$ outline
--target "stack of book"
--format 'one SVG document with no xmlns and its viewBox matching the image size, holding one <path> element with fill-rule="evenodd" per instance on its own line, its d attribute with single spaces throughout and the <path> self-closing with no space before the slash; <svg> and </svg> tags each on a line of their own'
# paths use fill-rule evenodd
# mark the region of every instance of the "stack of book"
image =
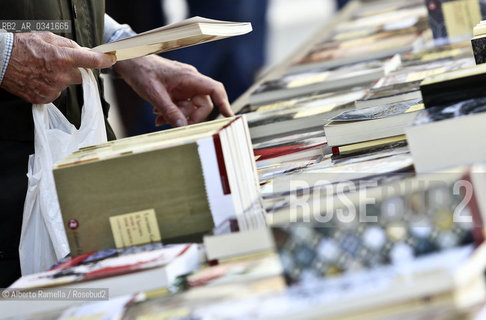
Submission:
<svg viewBox="0 0 486 320">
<path fill-rule="evenodd" d="M 432 313 L 448 304 L 449 313 L 470 308 L 486 299 L 483 275 L 485 269 L 483 224 L 486 208 L 482 195 L 485 189 L 484 168 L 472 164 L 486 160 L 478 154 L 485 150 L 480 137 L 484 95 L 481 83 L 482 67 L 476 67 L 469 42 L 450 31 L 446 42 L 434 41 L 428 22 L 435 28 L 430 3 L 403 1 L 386 2 L 377 1 L 353 7 L 350 20 L 340 21 L 301 52 L 252 88 L 236 107 L 248 119 L 258 168 L 264 205 L 289 288 L 284 300 L 280 294 L 251 306 L 256 309 L 278 301 L 295 306 L 271 314 L 259 309 L 268 318 L 292 317 L 341 319 L 346 318 L 383 319 L 415 312 Z M 377 62 L 391 65 L 391 61 L 401 62 L 385 68 L 379 78 L 349 81 L 345 78 L 333 78 L 339 71 L 360 66 L 362 75 L 371 75 Z M 475 11 L 476 2 L 457 1 L 454 7 Z M 410 290 L 399 280 L 391 280 L 410 276 Z M 455 168 L 459 165 L 474 165 L 440 173 L 435 170 Z M 425 280 L 421 275 L 435 273 L 437 278 Z M 452 4 L 446 4 L 439 10 L 450 13 Z M 442 266 L 460 262 L 447 272 Z M 375 279 L 367 283 L 355 284 L 358 279 Z M 443 127 L 431 131 L 430 127 L 441 123 Z M 299 115 L 307 115 L 309 119 L 298 121 Z M 345 308 L 339 308 L 343 301 L 348 301 Z M 245 304 L 234 302 L 234 309 Z M 390 278 L 378 276 L 389 272 Z M 447 16 L 447 24 L 455 18 Z M 430 301 L 419 303 L 426 296 Z M 446 121 L 458 121 L 454 126 Z M 374 221 L 362 221 L 363 216 Z M 309 295 L 299 300 L 298 295 Z M 384 285 L 373 289 L 379 282 Z M 319 286 L 328 288 L 321 292 Z"/>
<path fill-rule="evenodd" d="M 427 172 L 445 169 L 449 167 L 486 161 L 485 144 L 482 138 L 483 124 L 486 118 L 486 95 L 484 91 L 484 83 L 486 72 L 486 66 L 482 64 L 475 67 L 467 68 L 431 77 L 422 82 L 421 89 L 427 109 L 418 116 L 411 127 L 407 129 L 407 136 L 414 159 L 415 167 L 418 172 Z M 443 139 L 446 135 L 449 139 Z"/>
<path fill-rule="evenodd" d="M 359 86 L 372 84 L 380 78 L 397 68 L 401 63 L 399 54 L 392 58 L 361 63 L 357 63 L 331 69 L 323 67 L 297 72 L 292 72 L 277 79 L 266 81 L 250 95 L 250 104 L 261 104 L 278 99 L 281 100 L 298 96 L 308 95 L 317 92 L 330 92 Z"/>
<path fill-rule="evenodd" d="M 168 288 L 173 285 L 178 277 L 197 271 L 200 266 L 200 255 L 197 244 L 184 244 L 164 246 L 160 243 L 153 243 L 148 245 L 118 249 L 112 249 L 84 254 L 65 259 L 48 271 L 22 277 L 5 290 L 0 303 L 2 311 L 2 316 L 12 316 L 64 308 L 87 301 L 107 300 L 146 291 Z M 25 301 L 18 297 L 41 294 L 46 298 L 39 297 L 38 302 L 34 299 L 30 301 L 28 309 L 19 308 Z M 76 298 L 76 293 L 82 297 Z"/>
<path fill-rule="evenodd" d="M 155 237 L 164 242 L 178 242 L 186 239 L 203 240 L 209 266 L 187 277 L 186 290 L 174 294 L 150 291 L 84 306 L 53 311 L 51 319 L 98 315 L 108 318 L 217 319 L 245 318 L 258 319 L 445 319 L 484 316 L 486 256 L 484 237 L 486 174 L 483 142 L 486 105 L 484 64 L 476 67 L 469 41 L 456 42 L 464 29 L 453 26 L 465 12 L 470 32 L 481 18 L 479 1 L 380 0 L 352 2 L 329 27 L 322 30 L 297 53 L 260 80 L 232 106 L 241 117 L 111 143 L 78 152 L 56 166 L 54 173 L 72 247 L 83 253 L 94 243 L 105 249 Z M 447 41 L 438 41 L 437 25 L 445 26 Z M 92 239 L 84 236 L 88 227 Z M 87 219 L 86 211 L 97 218 Z M 223 234 L 238 229 L 245 232 Z"/>
<path fill-rule="evenodd" d="M 414 99 L 405 101 L 373 106 L 345 112 L 336 117 L 332 118 L 330 123 L 325 125 L 324 129 L 328 144 L 333 148 L 333 154 L 351 153 L 354 151 L 358 152 L 363 149 L 367 149 L 374 146 L 379 147 L 405 140 L 405 128 L 411 124 L 417 113 L 424 108 L 421 99 Z"/>
</svg>

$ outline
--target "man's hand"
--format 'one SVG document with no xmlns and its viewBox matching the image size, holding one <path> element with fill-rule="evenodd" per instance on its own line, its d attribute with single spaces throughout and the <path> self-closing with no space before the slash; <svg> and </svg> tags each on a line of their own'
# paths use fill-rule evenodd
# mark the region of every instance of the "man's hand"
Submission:
<svg viewBox="0 0 486 320">
<path fill-rule="evenodd" d="M 153 55 L 118 62 L 114 68 L 122 77 L 140 96 L 154 105 L 154 112 L 158 115 L 156 121 L 157 126 L 169 122 L 174 128 L 204 121 L 213 109 L 213 101 L 223 116 L 233 116 L 224 86 L 220 83 L 199 73 L 195 68 L 189 65 L 166 59 Z"/>
<path fill-rule="evenodd" d="M 73 41 L 49 32 L 36 32 L 34 33 L 15 33 L 14 42 L 10 59 L 1 87 L 7 91 L 31 103 L 49 103 L 59 97 L 62 91 L 72 84 L 81 84 L 81 76 L 78 67 L 91 68 L 109 68 L 116 62 L 115 56 L 98 53 L 86 48 L 82 48 Z"/>
</svg>

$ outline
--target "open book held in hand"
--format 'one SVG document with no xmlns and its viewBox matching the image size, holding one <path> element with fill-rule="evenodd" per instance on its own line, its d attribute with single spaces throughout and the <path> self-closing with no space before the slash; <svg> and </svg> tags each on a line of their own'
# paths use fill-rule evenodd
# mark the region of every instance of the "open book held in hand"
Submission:
<svg viewBox="0 0 486 320">
<path fill-rule="evenodd" d="M 118 61 L 139 57 L 151 54 L 159 53 L 225 38 L 245 34 L 252 31 L 251 23 L 247 22 L 231 22 L 209 19 L 196 16 L 186 20 L 176 23 L 141 33 L 131 37 L 98 46 L 92 49 L 98 52 L 105 53 L 112 53 L 116 55 Z"/>
</svg>

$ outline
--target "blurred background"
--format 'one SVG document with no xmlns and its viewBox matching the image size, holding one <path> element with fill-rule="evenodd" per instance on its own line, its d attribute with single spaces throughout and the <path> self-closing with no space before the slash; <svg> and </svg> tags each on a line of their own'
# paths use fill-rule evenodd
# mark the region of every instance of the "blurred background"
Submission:
<svg viewBox="0 0 486 320">
<path fill-rule="evenodd" d="M 119 22 L 129 24 L 135 31 L 140 32 L 182 20 L 195 15 L 216 19 L 234 21 L 251 21 L 254 31 L 248 35 L 214 42 L 163 54 L 167 58 L 191 64 L 197 67 L 200 72 L 222 82 L 227 89 L 231 103 L 252 84 L 256 76 L 264 70 L 280 62 L 302 45 L 317 29 L 330 20 L 335 13 L 347 1 L 339 0 L 213 0 L 146 0 L 137 2 L 124 0 L 106 0 L 106 11 Z M 154 126 L 155 117 L 152 112 L 152 107 L 146 102 L 138 98 L 122 80 L 109 75 L 105 79 L 106 89 L 106 98 L 111 103 L 110 121 L 118 138 L 141 134 L 167 128 Z"/>
</svg>

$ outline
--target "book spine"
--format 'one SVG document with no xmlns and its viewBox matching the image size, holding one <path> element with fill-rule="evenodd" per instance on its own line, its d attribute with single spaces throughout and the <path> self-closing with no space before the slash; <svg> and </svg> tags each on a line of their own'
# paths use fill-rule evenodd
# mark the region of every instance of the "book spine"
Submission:
<svg viewBox="0 0 486 320">
<path fill-rule="evenodd" d="M 481 38 L 472 39 L 471 42 L 475 60 L 477 65 L 482 64 L 486 62 L 486 37 L 479 37 Z"/>
<path fill-rule="evenodd" d="M 221 183 L 223 189 L 223 193 L 226 195 L 231 194 L 231 192 L 228 175 L 226 168 L 221 141 L 219 134 L 220 133 L 215 133 L 213 137 L 214 144 L 218 167 L 220 175 Z"/>
<path fill-rule="evenodd" d="M 69 259 L 68 260 L 53 267 L 51 270 L 64 270 L 72 267 L 77 265 L 86 259 L 94 254 L 94 252 L 90 253 L 89 253 L 78 255 Z"/>
<path fill-rule="evenodd" d="M 447 29 L 445 23 L 444 15 L 442 9 L 442 1 L 432 0 L 426 0 L 425 4 L 426 4 L 428 12 L 429 18 L 429 23 L 435 40 L 444 40 L 448 38 Z"/>
<path fill-rule="evenodd" d="M 340 152 L 339 147 L 332 147 L 332 154 L 335 155 L 340 155 Z"/>
<path fill-rule="evenodd" d="M 428 108 L 436 106 L 447 105 L 468 99 L 485 97 L 486 93 L 484 89 L 484 84 L 486 81 L 486 73 L 480 74 L 433 83 L 421 85 L 420 88 L 422 95 L 425 108 Z"/>
<path fill-rule="evenodd" d="M 208 137 L 197 141 L 199 157 L 200 158 L 207 198 L 213 220 L 215 226 L 219 225 L 230 217 L 236 216 L 234 205 L 233 196 L 229 187 L 229 178 L 227 174 L 224 159 L 219 133 L 217 133 L 212 137 Z"/>
</svg>

